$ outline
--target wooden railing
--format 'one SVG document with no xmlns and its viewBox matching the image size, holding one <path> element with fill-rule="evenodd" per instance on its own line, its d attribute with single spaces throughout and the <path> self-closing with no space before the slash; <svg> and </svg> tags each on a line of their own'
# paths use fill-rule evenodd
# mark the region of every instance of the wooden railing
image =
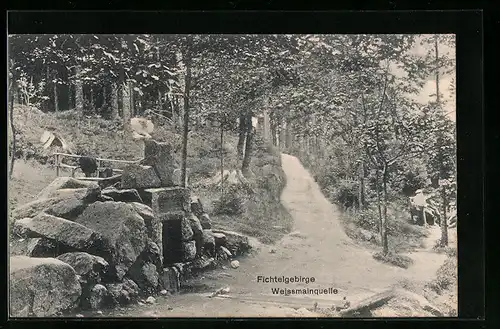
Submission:
<svg viewBox="0 0 500 329">
<path fill-rule="evenodd" d="M 74 166 L 65 164 L 61 162 L 61 157 L 80 158 L 85 156 L 71 154 L 61 153 L 54 153 L 56 170 L 56 174 L 59 178 L 60 168 L 67 168 L 71 170 L 71 176 L 74 177 L 76 170 L 80 168 L 79 166 Z M 133 161 L 125 160 L 108 159 L 102 158 L 96 158 L 97 166 L 98 167 L 96 172 L 95 177 L 99 177 L 100 169 L 104 169 L 108 167 L 101 167 L 101 162 L 119 163 L 124 164 L 136 164 L 143 160 L 141 159 Z M 113 169 L 113 172 L 121 173 L 124 170 L 118 169 Z"/>
</svg>

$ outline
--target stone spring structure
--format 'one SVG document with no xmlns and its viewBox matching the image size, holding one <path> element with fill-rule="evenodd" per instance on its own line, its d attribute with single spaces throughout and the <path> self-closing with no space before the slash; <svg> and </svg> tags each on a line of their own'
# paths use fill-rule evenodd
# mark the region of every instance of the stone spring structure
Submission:
<svg viewBox="0 0 500 329">
<path fill-rule="evenodd" d="M 171 293 L 178 292 L 184 278 L 227 261 L 246 252 L 250 247 L 249 238 L 234 232 L 212 230 L 210 219 L 199 199 L 191 194 L 190 190 L 181 186 L 178 169 L 174 169 L 174 164 L 169 145 L 150 140 L 146 142 L 144 161 L 126 167 L 121 175 L 102 180 L 97 183 L 66 177 L 59 177 L 42 191 L 34 201 L 16 208 L 10 215 L 12 234 L 10 241 L 10 316 L 50 316 L 80 308 L 96 310 L 117 305 L 125 305 L 144 297 L 167 291 Z"/>
</svg>

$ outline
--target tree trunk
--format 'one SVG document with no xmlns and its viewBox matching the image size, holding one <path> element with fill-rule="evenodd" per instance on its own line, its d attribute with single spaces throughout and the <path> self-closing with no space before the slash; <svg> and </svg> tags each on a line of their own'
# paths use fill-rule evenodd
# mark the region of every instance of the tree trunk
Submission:
<svg viewBox="0 0 500 329">
<path fill-rule="evenodd" d="M 184 126 L 183 137 L 182 160 L 182 173 L 181 178 L 183 186 L 187 187 L 186 171 L 187 169 L 187 146 L 188 142 L 189 122 L 189 108 L 191 80 L 191 37 L 188 37 L 188 47 L 185 58 L 186 74 L 185 73 L 184 106 L 184 120 L 183 124 Z"/>
<path fill-rule="evenodd" d="M 254 134 L 252 122 L 252 113 L 248 114 L 245 121 L 246 121 L 246 137 L 245 150 L 242 165 L 242 173 L 246 176 L 248 176 L 251 159 L 253 136 Z"/>
<path fill-rule="evenodd" d="M 110 101 L 111 111 L 111 119 L 117 119 L 119 116 L 118 95 L 118 87 L 116 83 L 114 81 L 111 85 L 111 97 Z"/>
<path fill-rule="evenodd" d="M 358 172 L 359 170 L 359 178 L 358 197 L 358 208 L 361 209 L 363 208 L 364 204 L 364 162 L 360 162 Z"/>
<path fill-rule="evenodd" d="M 376 185 L 377 201 L 377 205 L 379 220 L 379 230 L 381 238 L 382 246 L 384 245 L 383 243 L 385 231 L 384 228 L 384 224 L 382 212 L 381 200 L 380 191 L 380 179 L 379 170 L 380 169 L 376 168 Z"/>
<path fill-rule="evenodd" d="M 224 142 L 224 127 L 222 123 L 221 122 L 220 131 L 220 147 L 221 151 L 220 156 L 220 167 L 221 177 L 223 178 L 224 170 L 224 152 L 223 148 Z M 221 183 L 221 198 L 222 198 L 224 193 L 224 189 L 223 184 L 224 181 L 222 178 Z"/>
<path fill-rule="evenodd" d="M 245 143 L 246 133 L 246 117 L 244 114 L 240 114 L 239 123 L 239 136 L 238 140 L 237 149 L 238 160 L 241 161 L 243 160 Z"/>
<path fill-rule="evenodd" d="M 54 108 L 55 112 L 59 112 L 59 99 L 58 95 L 57 72 L 58 74 L 57 69 L 55 69 L 53 70 L 54 78 L 53 86 L 54 104 Z"/>
<path fill-rule="evenodd" d="M 446 192 L 446 187 L 444 184 L 442 187 L 442 216 L 440 225 L 441 227 L 441 235 L 440 246 L 443 247 L 448 246 L 448 231 L 447 214 L 447 210 L 448 202 Z"/>
<path fill-rule="evenodd" d="M 75 70 L 75 78 L 76 76 L 75 83 L 75 108 L 78 113 L 83 113 L 83 86 L 82 81 L 80 76 L 81 68 L 80 66 L 76 66 L 74 70 Z"/>
<path fill-rule="evenodd" d="M 436 68 L 436 100 L 439 106 L 440 101 L 439 86 L 439 62 L 438 41 L 438 37 L 436 34 L 435 39 L 435 50 Z"/>
<path fill-rule="evenodd" d="M 122 95 L 123 99 L 122 112 L 124 126 L 127 128 L 130 124 L 131 114 L 131 98 L 130 85 L 129 81 L 126 81 L 122 89 Z"/>
<path fill-rule="evenodd" d="M 10 163 L 9 175 L 9 179 L 11 179 L 13 174 L 15 160 L 16 148 L 16 133 L 14 123 L 14 118 L 13 114 L 14 108 L 14 95 L 15 83 L 13 78 L 11 78 L 10 88 L 9 92 L 10 96 L 10 125 L 12 136 L 12 147 Z"/>
<path fill-rule="evenodd" d="M 384 164 L 383 173 L 383 198 L 384 196 L 383 203 L 383 222 L 381 234 L 382 236 L 383 254 L 385 255 L 389 253 L 388 247 L 387 226 L 388 219 L 387 212 L 388 195 L 387 192 L 387 180 L 388 168 L 386 164 Z"/>
<path fill-rule="evenodd" d="M 263 137 L 266 142 L 270 141 L 270 121 L 269 114 L 267 108 L 264 108 L 263 115 Z"/>
</svg>

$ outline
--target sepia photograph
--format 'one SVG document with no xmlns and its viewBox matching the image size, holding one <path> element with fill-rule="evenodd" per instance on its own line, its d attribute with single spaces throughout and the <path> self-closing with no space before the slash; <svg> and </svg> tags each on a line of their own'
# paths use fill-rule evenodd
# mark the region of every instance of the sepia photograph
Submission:
<svg viewBox="0 0 500 329">
<path fill-rule="evenodd" d="M 10 318 L 214 318 L 407 318 L 458 317 L 456 92 L 456 39 L 454 34 L 9 34 L 7 42 L 8 98 L 8 301 Z"/>
</svg>

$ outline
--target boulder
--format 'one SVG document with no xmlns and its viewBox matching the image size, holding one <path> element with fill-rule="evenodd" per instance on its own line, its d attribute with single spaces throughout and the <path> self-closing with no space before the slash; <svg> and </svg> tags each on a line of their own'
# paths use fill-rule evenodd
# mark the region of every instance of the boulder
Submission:
<svg viewBox="0 0 500 329">
<path fill-rule="evenodd" d="M 199 217 L 200 221 L 201 224 L 203 229 L 210 229 L 212 228 L 211 221 L 208 214 L 205 213 L 200 216 L 202 217 Z"/>
<path fill-rule="evenodd" d="M 215 238 L 213 232 L 210 230 L 203 230 L 202 233 L 202 242 L 201 240 L 202 246 L 202 252 L 211 256 L 215 256 L 215 252 L 216 248 Z"/>
<path fill-rule="evenodd" d="M 108 289 L 110 299 L 109 300 L 111 305 L 126 305 L 137 299 L 139 295 L 139 288 L 137 284 L 133 281 L 129 279 L 124 279 L 122 283 L 107 284 L 104 286 Z"/>
<path fill-rule="evenodd" d="M 191 213 L 188 217 L 189 222 L 192 230 L 195 236 L 202 236 L 203 232 L 203 228 L 200 221 L 194 213 Z"/>
<path fill-rule="evenodd" d="M 191 210 L 195 216 L 200 217 L 205 213 L 203 206 L 199 198 L 195 196 L 192 196 L 190 202 L 191 200 Z"/>
<path fill-rule="evenodd" d="M 194 260 L 190 265 L 190 271 L 194 273 L 203 271 L 208 269 L 212 269 L 216 267 L 215 259 L 212 257 L 201 256 L 201 257 Z"/>
<path fill-rule="evenodd" d="M 171 293 L 175 293 L 179 291 L 180 289 L 180 274 L 178 270 L 174 267 L 170 267 L 168 268 L 164 268 L 162 272 L 160 273 L 159 280 L 160 288 L 164 289 L 170 292 Z"/>
<path fill-rule="evenodd" d="M 147 238 L 144 220 L 134 209 L 131 205 L 123 202 L 100 202 L 98 201 L 88 206 L 85 210 L 75 221 L 85 226 L 94 231 L 99 232 L 104 242 L 98 249 L 94 249 L 92 253 L 102 257 L 110 263 L 112 272 L 116 272 L 116 277 L 121 280 L 130 267 L 136 260 L 145 247 Z"/>
<path fill-rule="evenodd" d="M 181 221 L 181 227 L 182 241 L 187 242 L 193 239 L 194 233 L 191 227 L 189 219 L 185 218 L 184 217 Z"/>
<path fill-rule="evenodd" d="M 70 177 L 58 177 L 46 187 L 37 195 L 37 199 L 49 198 L 51 194 L 56 193 L 57 190 L 66 189 L 76 189 L 92 187 L 98 186 L 98 184 L 94 182 L 80 180 Z"/>
<path fill-rule="evenodd" d="M 134 189 L 139 188 L 151 188 L 160 187 L 162 184 L 153 167 L 151 166 L 144 166 L 136 164 L 129 164 L 124 170 L 122 174 L 121 181 L 121 187 L 125 189 L 132 188 Z"/>
<path fill-rule="evenodd" d="M 131 204 L 135 210 L 143 219 L 146 227 L 146 231 L 148 238 L 152 239 L 158 246 L 162 246 L 162 226 L 160 221 L 154 214 L 152 208 L 144 204 L 136 202 L 131 202 Z"/>
<path fill-rule="evenodd" d="M 226 243 L 227 239 L 225 234 L 221 233 L 213 232 L 212 230 L 212 235 L 213 235 L 216 246 L 224 246 Z"/>
<path fill-rule="evenodd" d="M 159 280 L 159 276 L 156 265 L 148 262 L 146 262 L 136 270 L 133 265 L 128 274 L 137 284 L 140 290 L 144 293 L 149 294 L 155 294 L 158 290 Z"/>
<path fill-rule="evenodd" d="M 109 269 L 109 264 L 101 257 L 93 255 L 83 252 L 74 252 L 70 253 L 66 253 L 59 256 L 56 258 L 72 266 L 76 273 L 84 280 L 88 283 L 100 283 L 103 277 L 105 277 Z"/>
<path fill-rule="evenodd" d="M 172 178 L 175 164 L 172 152 L 172 148 L 170 144 L 166 143 L 162 143 L 151 139 L 144 140 L 145 145 L 144 152 L 144 159 L 142 163 L 145 165 L 152 166 L 157 174 L 161 182 L 161 186 L 172 186 L 173 182 Z"/>
<path fill-rule="evenodd" d="M 65 198 L 55 197 L 57 198 L 52 198 L 38 199 L 34 201 L 25 204 L 13 210 L 10 215 L 12 221 L 14 222 L 20 219 L 25 218 L 30 218 L 34 217 L 49 207 L 59 202 Z"/>
<path fill-rule="evenodd" d="M 252 248 L 248 237 L 239 233 L 231 231 L 214 230 L 214 233 L 220 233 L 224 234 L 226 238 L 226 242 L 225 246 L 229 249 L 234 256 L 238 256 L 244 254 Z"/>
<path fill-rule="evenodd" d="M 144 250 L 137 259 L 135 263 L 132 265 L 127 273 L 127 276 L 135 281 L 142 291 L 148 293 L 156 293 L 158 286 L 158 272 L 161 272 L 162 260 L 161 252 L 158 246 L 152 241 L 148 239 L 146 246 Z"/>
<path fill-rule="evenodd" d="M 182 170 L 179 168 L 177 168 L 173 170 L 172 179 L 172 185 L 177 186 L 184 186 L 184 184 L 182 180 Z M 190 174 L 191 172 L 190 168 L 187 168 L 186 171 L 186 185 L 189 186 L 190 184 Z"/>
<path fill-rule="evenodd" d="M 85 250 L 97 245 L 100 240 L 99 234 L 92 230 L 82 225 L 68 220 L 43 213 L 42 213 L 32 218 L 24 218 L 17 221 L 14 225 L 14 231 L 19 235 L 34 238 L 45 238 L 54 240 L 68 247 L 80 250 Z"/>
<path fill-rule="evenodd" d="M 129 202 L 138 202 L 142 203 L 143 201 L 138 192 L 136 189 L 117 189 L 113 187 L 110 187 L 105 189 L 101 192 L 103 196 L 111 197 L 114 201 Z"/>
<path fill-rule="evenodd" d="M 88 306 L 90 309 L 97 310 L 103 308 L 107 306 L 110 295 L 107 289 L 104 285 L 98 284 L 96 284 L 90 289 L 88 299 Z"/>
<path fill-rule="evenodd" d="M 87 193 L 88 189 L 86 188 L 63 188 L 65 189 L 60 189 L 48 192 L 45 198 L 57 198 L 76 197 L 82 199 L 84 198 Z"/>
<path fill-rule="evenodd" d="M 183 242 L 182 245 L 182 259 L 185 261 L 190 261 L 196 258 L 196 252 L 197 251 L 196 246 L 196 242 L 194 241 L 191 241 L 187 242 Z"/>
<path fill-rule="evenodd" d="M 46 257 L 54 258 L 57 257 L 61 249 L 63 249 L 63 246 L 52 240 L 44 238 L 25 238 L 23 239 L 14 239 L 9 242 L 9 255 L 12 256 Z"/>
<path fill-rule="evenodd" d="M 10 316 L 15 317 L 33 315 L 39 317 L 53 316 L 59 312 L 72 309 L 77 307 L 79 298 L 82 292 L 77 275 L 73 268 L 69 265 L 59 260 L 52 258 L 32 258 L 24 256 L 15 256 L 10 258 L 10 290 Z"/>
<path fill-rule="evenodd" d="M 70 197 L 62 200 L 44 210 L 45 213 L 51 215 L 69 220 L 74 220 L 84 211 L 88 204 L 83 199 L 79 199 L 75 197 Z"/>
</svg>

